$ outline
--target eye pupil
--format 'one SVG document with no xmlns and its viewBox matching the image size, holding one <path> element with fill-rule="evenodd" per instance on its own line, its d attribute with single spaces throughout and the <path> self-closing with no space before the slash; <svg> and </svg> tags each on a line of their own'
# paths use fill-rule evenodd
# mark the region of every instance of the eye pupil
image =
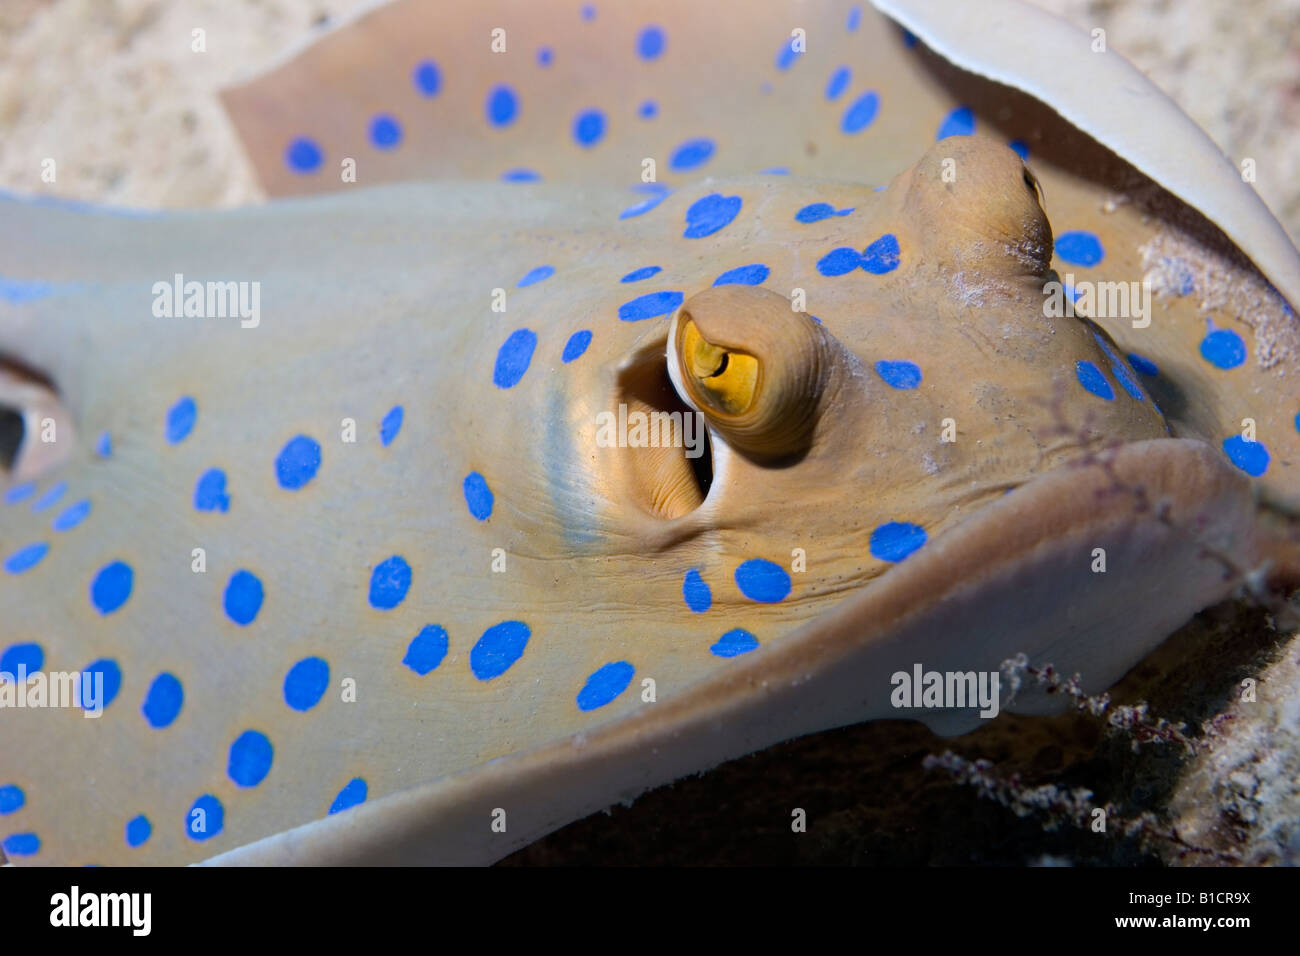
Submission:
<svg viewBox="0 0 1300 956">
<path fill-rule="evenodd" d="M 0 406 L 0 474 L 11 471 L 21 448 L 24 435 L 24 421 L 21 413 L 8 407 Z"/>
<path fill-rule="evenodd" d="M 697 397 L 716 411 L 730 415 L 740 415 L 752 405 L 758 388 L 758 360 L 753 356 L 711 343 L 701 335 L 694 322 L 688 317 L 683 324 L 678 345 L 683 370 L 689 377 L 688 388 L 692 382 L 699 392 Z"/>
</svg>

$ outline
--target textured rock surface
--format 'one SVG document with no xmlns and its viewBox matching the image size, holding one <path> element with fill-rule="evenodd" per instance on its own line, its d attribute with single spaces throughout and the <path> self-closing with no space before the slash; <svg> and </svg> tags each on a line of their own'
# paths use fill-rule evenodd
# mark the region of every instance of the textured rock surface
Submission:
<svg viewBox="0 0 1300 956">
<path fill-rule="evenodd" d="M 1226 711 L 1225 731 L 1215 739 L 1213 746 L 1186 770 L 1169 804 L 1170 813 L 1184 839 L 1191 843 L 1212 848 L 1249 864 L 1300 865 L 1300 647 L 1293 639 L 1276 661 L 1260 673 L 1253 701 L 1239 699 Z"/>
</svg>

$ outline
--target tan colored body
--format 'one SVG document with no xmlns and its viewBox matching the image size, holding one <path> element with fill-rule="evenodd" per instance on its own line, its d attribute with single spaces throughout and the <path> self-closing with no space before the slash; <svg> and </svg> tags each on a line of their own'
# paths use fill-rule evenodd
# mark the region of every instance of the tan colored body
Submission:
<svg viewBox="0 0 1300 956">
<path fill-rule="evenodd" d="M 103 655 L 122 661 L 122 691 L 100 719 L 36 710 L 5 713 L 0 758 L 22 760 L 26 826 L 45 834 L 40 862 L 189 862 L 289 831 L 257 859 L 385 859 L 412 832 L 402 860 L 483 861 L 611 799 L 794 734 L 890 713 L 888 674 L 910 660 L 992 670 L 1013 652 L 1047 653 L 1103 688 L 1188 614 L 1232 590 L 1212 549 L 1248 567 L 1260 558 L 1249 485 L 1216 447 L 1249 412 L 1274 453 L 1267 486 L 1289 489 L 1296 432 L 1285 433 L 1289 352 L 1266 369 L 1234 292 L 1212 313 L 1253 343 L 1250 364 L 1223 374 L 1196 366 L 1198 304 L 1173 301 L 1141 339 L 1108 322 L 1114 339 L 1157 360 L 1165 378 L 1149 386 L 1184 441 L 1174 443 L 1144 381 L 1135 397 L 1122 388 L 1105 339 L 1085 319 L 1045 314 L 1052 227 L 1101 231 L 1108 256 L 1088 277 L 1139 278 L 1146 250 L 1187 214 L 1104 200 L 1133 171 L 1030 103 L 972 79 L 960 93 L 1002 137 L 1028 136 L 1032 177 L 996 138 L 933 138 L 954 104 L 954 71 L 905 46 L 895 28 L 869 14 L 846 36 L 843 7 L 800 7 L 813 52 L 773 75 L 772 59 L 790 28 L 777 12 L 742 31 L 729 20 L 738 6 L 662 8 L 671 54 L 641 77 L 613 43 L 557 48 L 553 72 L 538 75 L 530 57 L 487 61 L 487 24 L 516 15 L 516 44 L 541 27 L 522 7 L 458 14 L 442 25 L 446 86 L 392 154 L 362 154 L 358 187 L 399 178 L 489 177 L 521 164 L 541 169 L 543 185 L 455 181 L 340 194 L 227 215 L 126 222 L 25 207 L 13 210 L 26 240 L 6 250 L 8 269 L 56 284 L 56 294 L 25 306 L 0 305 L 0 345 L 49 375 L 65 394 L 80 435 L 115 434 L 111 461 L 79 444 L 57 475 L 96 509 L 32 570 L 0 579 L 0 645 L 39 639 L 48 669 L 76 669 Z M 355 134 L 408 78 L 429 37 L 409 30 L 410 2 L 382 9 L 229 100 L 269 189 L 292 193 L 330 186 L 338 158 L 370 148 Z M 757 357 L 753 401 L 806 416 L 774 461 L 722 419 L 711 420 L 712 480 L 706 497 L 670 452 L 599 444 L 597 414 L 671 398 L 683 314 L 708 342 Z M 260 326 L 150 316 L 148 288 L 175 273 L 263 282 Z M 623 219 L 642 160 L 707 132 L 717 152 L 653 209 Z M 531 634 L 520 659 L 491 680 L 475 674 L 470 651 L 490 626 L 525 621 Z M 266 781 L 241 788 L 227 774 L 226 749 L 245 728 L 266 732 L 276 753 Z M 296 492 L 277 485 L 273 462 L 283 443 L 302 432 L 321 442 L 321 470 Z M 85 600 L 92 573 L 109 559 L 128 560 L 137 574 L 129 602 L 106 617 Z M 311 654 L 330 661 L 324 698 L 305 714 L 288 708 L 281 689 L 290 665 Z M 160 669 L 179 675 L 187 691 L 180 719 L 159 731 L 140 720 L 140 699 Z M 257 573 L 267 592 L 255 621 L 241 628 L 222 612 L 222 588 L 239 567 Z M 481 99 L 494 81 L 534 84 L 514 127 L 484 130 Z M 594 93 L 625 110 L 590 152 L 573 144 L 569 120 Z M 397 608 L 380 610 L 366 598 L 372 570 L 394 554 L 410 562 L 412 585 Z M 287 137 L 307 130 L 324 143 L 328 174 L 296 178 L 279 168 Z M 897 266 L 829 274 L 821 264 L 837 249 L 863 250 L 888 235 L 897 240 Z M 340 786 L 365 778 L 371 803 L 298 843 L 291 829 L 323 817 Z M 409 641 L 429 623 L 447 630 L 447 658 L 423 677 L 401 664 Z M 576 698 L 599 667 L 622 660 L 635 672 L 613 702 L 583 711 Z M 896 522 L 925 530 L 925 543 L 901 564 L 873 554 L 873 534 Z M 185 810 L 204 792 L 223 801 L 224 832 L 200 843 L 185 835 Z M 198 474 L 216 464 L 229 475 L 230 513 L 199 513 L 191 504 Z M 691 209 L 711 196 L 739 197 L 739 211 L 713 233 L 690 238 Z M 45 534 L 48 517 L 15 507 L 3 515 L 2 554 Z M 736 573 L 755 559 L 784 570 L 789 594 L 757 600 Z M 847 103 L 869 86 L 881 89 L 880 118 L 855 135 L 838 128 Z M 502 387 L 499 349 L 521 328 L 537 335 L 526 371 Z M 176 446 L 163 441 L 165 411 L 183 394 L 200 407 L 194 433 Z M 642 294 L 679 291 L 684 309 L 627 322 L 619 311 Z M 486 816 L 515 786 L 522 826 L 495 842 Z M 472 514 L 462 482 L 483 475 L 494 497 L 485 521 Z M 154 821 L 150 843 L 128 852 L 120 828 L 136 812 Z M 764 264 L 763 288 L 711 285 L 726 270 Z M 841 60 L 854 64 L 851 92 L 824 103 L 826 76 Z M 738 628 L 759 644 L 739 661 L 711 649 Z M 391 446 L 376 440 L 379 419 L 399 403 L 406 418 Z M 1116 498 L 1094 456 L 1108 446 L 1127 485 Z M 683 589 L 692 570 L 710 587 L 708 609 L 692 611 Z M 656 127 L 626 120 L 652 89 L 664 120 Z M 637 32 L 613 7 L 597 26 L 630 45 Z M 1093 364 L 1113 392 L 1108 400 L 1084 388 L 1078 363 Z M 877 362 L 913 362 L 921 381 L 900 386 Z M 805 224 L 796 214 L 818 201 L 854 211 Z M 1255 329 L 1281 323 L 1279 300 L 1260 299 Z M 592 344 L 571 363 L 561 358 L 572 333 L 587 329 Z M 402 68 L 357 77 L 357 65 L 380 54 Z M 1159 610 L 1130 606 L 1150 586 L 1170 592 Z M 967 714 L 920 714 L 944 730 L 965 729 Z M 1229 278 L 1238 292 L 1263 281 L 1240 262 Z M 1107 578 L 1089 570 L 1094 547 L 1113 553 Z M 1145 488 L 1172 511 L 1143 510 L 1134 488 Z M 555 274 L 520 288 L 519 279 L 543 264 Z M 627 389 L 634 366 L 660 387 Z M 619 278 L 649 264 L 663 270 L 637 283 Z M 206 549 L 208 571 L 193 573 L 194 547 Z M 797 376 L 816 355 L 821 373 Z"/>
</svg>

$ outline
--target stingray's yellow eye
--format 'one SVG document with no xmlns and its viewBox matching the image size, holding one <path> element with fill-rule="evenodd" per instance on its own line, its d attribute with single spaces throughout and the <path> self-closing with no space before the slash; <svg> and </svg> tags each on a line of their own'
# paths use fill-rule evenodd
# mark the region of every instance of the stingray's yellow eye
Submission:
<svg viewBox="0 0 1300 956">
<path fill-rule="evenodd" d="M 686 372 L 696 380 L 699 392 L 717 408 L 731 415 L 741 414 L 753 404 L 759 376 L 759 364 L 753 355 L 709 343 L 700 333 L 694 321 L 688 320 L 682 326 L 682 353 Z"/>
<path fill-rule="evenodd" d="M 699 410 L 734 449 L 756 460 L 776 460 L 799 454 L 809 446 L 827 374 L 828 336 L 806 315 L 792 310 L 790 301 L 772 291 L 750 286 L 713 287 L 690 298 L 677 313 L 669 341 L 670 375 L 682 398 Z"/>
</svg>

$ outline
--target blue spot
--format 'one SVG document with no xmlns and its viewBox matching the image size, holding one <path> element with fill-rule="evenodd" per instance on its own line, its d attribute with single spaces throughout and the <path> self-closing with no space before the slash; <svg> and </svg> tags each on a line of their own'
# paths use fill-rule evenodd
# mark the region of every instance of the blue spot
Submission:
<svg viewBox="0 0 1300 956">
<path fill-rule="evenodd" d="M 25 795 L 22 789 L 15 785 L 0 786 L 0 815 L 6 815 L 14 812 L 22 807 L 25 803 Z"/>
<path fill-rule="evenodd" d="M 936 141 L 952 136 L 967 135 L 973 134 L 975 130 L 975 116 L 970 107 L 960 106 L 950 112 L 944 119 L 939 126 L 935 136 Z"/>
<path fill-rule="evenodd" d="M 822 275 L 831 277 L 843 275 L 852 272 L 862 265 L 862 256 L 856 249 L 841 247 L 833 250 L 817 262 L 817 269 Z"/>
<path fill-rule="evenodd" d="M 14 504 L 19 503 L 32 495 L 35 491 L 35 483 L 28 482 L 23 484 L 17 485 L 7 490 L 4 500 L 6 504 Z"/>
<path fill-rule="evenodd" d="M 88 498 L 68 507 L 55 518 L 52 524 L 52 529 L 56 532 L 65 532 L 71 530 L 80 524 L 89 514 L 91 510 L 91 502 Z"/>
<path fill-rule="evenodd" d="M 403 405 L 395 405 L 383 418 L 380 425 L 380 439 L 383 446 L 389 446 L 399 433 L 403 423 L 404 413 Z"/>
<path fill-rule="evenodd" d="M 135 848 L 144 844 L 151 837 L 152 829 L 150 821 L 143 815 L 138 815 L 127 823 L 125 829 L 125 841 L 128 847 Z"/>
<path fill-rule="evenodd" d="M 4 562 L 4 568 L 7 573 L 14 575 L 22 574 L 38 564 L 50 550 L 47 542 L 34 542 L 20 548 L 11 554 Z"/>
<path fill-rule="evenodd" d="M 621 278 L 620 282 L 627 283 L 639 281 L 652 276 L 662 271 L 660 266 L 646 266 L 628 273 Z"/>
<path fill-rule="evenodd" d="M 638 38 L 638 53 L 643 59 L 650 60 L 658 58 L 663 52 L 665 45 L 665 36 L 662 28 L 653 25 L 645 27 Z"/>
<path fill-rule="evenodd" d="M 1022 139 L 1014 139 L 1008 143 L 1009 148 L 1011 149 L 1024 161 L 1028 159 L 1030 154 L 1029 146 Z"/>
<path fill-rule="evenodd" d="M 10 279 L 0 276 L 0 299 L 16 305 L 23 305 L 51 295 L 54 291 L 54 286 L 49 283 L 36 280 L 26 280 Z"/>
<path fill-rule="evenodd" d="M 152 728 L 163 729 L 173 723 L 182 708 L 184 696 L 181 682 L 172 674 L 163 672 L 156 677 L 150 686 L 142 706 L 142 713 Z"/>
<path fill-rule="evenodd" d="M 227 774 L 240 787 L 254 787 L 261 783 L 269 772 L 273 758 L 273 748 L 268 738 L 260 732 L 253 730 L 246 730 L 230 746 Z"/>
<path fill-rule="evenodd" d="M 588 110 L 578 115 L 575 119 L 573 126 L 573 136 L 576 142 L 583 148 L 591 148 L 603 137 L 605 128 L 605 119 L 604 114 L 597 110 Z"/>
<path fill-rule="evenodd" d="M 1144 401 L 1144 396 L 1136 380 L 1123 362 L 1117 359 L 1111 363 L 1111 371 L 1127 394 L 1135 400 Z"/>
<path fill-rule="evenodd" d="M 768 278 L 770 271 L 766 265 L 756 263 L 729 270 L 718 276 L 712 285 L 719 286 L 732 284 L 747 285 L 760 285 Z"/>
<path fill-rule="evenodd" d="M 1133 374 L 1124 362 L 1105 339 L 1101 335 L 1094 331 L 1093 336 L 1099 346 L 1109 359 L 1111 372 L 1128 395 L 1138 401 L 1145 401 L 1144 396 Z"/>
<path fill-rule="evenodd" d="M 516 95 L 510 87 L 502 85 L 494 88 L 487 99 L 485 109 L 488 120 L 492 125 L 500 127 L 510 124 L 516 118 L 518 106 Z"/>
<path fill-rule="evenodd" d="M 542 180 L 540 174 L 535 171 L 524 168 L 518 168 L 504 172 L 501 176 L 502 181 L 509 182 L 533 182 Z"/>
<path fill-rule="evenodd" d="M 678 172 L 697 168 L 709 160 L 715 151 L 715 145 L 712 140 L 705 138 L 696 138 L 684 142 L 677 147 L 670 160 L 671 169 Z"/>
<path fill-rule="evenodd" d="M 811 224 L 831 217 L 836 215 L 835 207 L 828 203 L 821 202 L 807 205 L 801 208 L 795 215 L 796 221 L 805 224 Z M 853 268 L 857 268 L 855 263 Z"/>
<path fill-rule="evenodd" d="M 1056 254 L 1063 262 L 1073 265 L 1091 267 L 1101 262 L 1105 254 L 1104 249 L 1098 237 L 1093 233 L 1082 230 L 1074 230 L 1062 234 L 1056 238 L 1055 247 Z"/>
<path fill-rule="evenodd" d="M 415 68 L 412 75 L 412 80 L 416 90 L 424 97 L 433 97 L 439 92 L 441 76 L 436 62 L 428 59 L 419 63 Z"/>
<path fill-rule="evenodd" d="M 584 4 L 581 9 L 581 16 L 583 20 L 588 21 L 594 20 L 596 14 L 596 10 L 594 6 L 590 4 Z"/>
<path fill-rule="evenodd" d="M 915 389 L 920 383 L 923 376 L 919 366 L 912 362 L 903 360 L 897 361 L 881 360 L 874 363 L 874 367 L 883 380 L 893 388 L 901 390 Z"/>
<path fill-rule="evenodd" d="M 638 107 L 638 115 L 644 119 L 649 119 L 655 117 L 658 113 L 658 104 L 653 100 L 646 100 Z"/>
<path fill-rule="evenodd" d="M 195 841 L 205 841 L 218 835 L 222 831 L 224 822 L 224 808 L 220 801 L 212 794 L 204 794 L 195 801 L 186 817 L 185 828 L 187 835 Z"/>
<path fill-rule="evenodd" d="M 1253 477 L 1261 476 L 1268 470 L 1270 456 L 1265 445 L 1259 441 L 1248 441 L 1238 434 L 1223 441 L 1223 450 L 1235 466 Z"/>
<path fill-rule="evenodd" d="M 321 167 L 323 160 L 323 153 L 315 141 L 306 137 L 299 137 L 291 142 L 286 149 L 285 156 L 286 163 L 290 169 L 296 173 L 302 174 L 313 173 Z"/>
<path fill-rule="evenodd" d="M 1076 364 L 1076 375 L 1079 382 L 1087 391 L 1106 400 L 1113 400 L 1115 396 L 1113 389 L 1098 367 L 1090 361 L 1080 359 Z"/>
<path fill-rule="evenodd" d="M 841 125 L 842 131 L 847 134 L 855 134 L 871 125 L 877 115 L 879 107 L 879 97 L 876 91 L 868 91 L 862 95 L 847 108 L 842 118 Z"/>
<path fill-rule="evenodd" d="M 13 857 L 34 855 L 39 851 L 40 845 L 39 837 L 33 833 L 20 833 L 11 835 L 4 840 L 2 846 L 7 855 Z"/>
<path fill-rule="evenodd" d="M 532 632 L 527 625 L 519 621 L 505 621 L 487 629 L 473 647 L 470 654 L 470 667 L 475 676 L 483 682 L 492 679 L 507 671 L 522 655 Z"/>
<path fill-rule="evenodd" d="M 661 291 L 642 295 L 621 305 L 617 312 L 621 321 L 635 321 L 670 314 L 680 306 L 685 296 L 679 291 Z"/>
<path fill-rule="evenodd" d="M 624 692 L 633 677 L 634 666 L 625 660 L 605 664 L 590 675 L 583 687 L 577 695 L 576 702 L 579 710 L 586 712 L 606 706 Z"/>
<path fill-rule="evenodd" d="M 623 210 L 619 216 L 620 220 L 639 216 L 651 210 L 664 201 L 671 194 L 667 189 L 655 192 L 647 198 Z"/>
<path fill-rule="evenodd" d="M 227 512 L 229 507 L 229 496 L 226 491 L 226 473 L 220 468 L 211 468 L 200 477 L 196 485 L 193 501 L 194 509 L 201 511 L 216 511 Z"/>
<path fill-rule="evenodd" d="M 36 501 L 32 504 L 31 509 L 33 513 L 39 513 L 47 509 L 57 502 L 66 491 L 67 486 L 66 482 L 61 481 L 52 486 Z"/>
<path fill-rule="evenodd" d="M 115 660 L 105 658 L 94 661 L 81 671 L 79 705 L 86 710 L 93 710 L 96 704 L 100 708 L 106 708 L 116 697 L 120 689 L 122 677 L 120 668 Z M 98 679 L 102 679 L 102 688 L 97 686 Z"/>
<path fill-rule="evenodd" d="M 872 274 L 885 274 L 897 268 L 900 261 L 900 246 L 895 235 L 887 233 L 872 243 L 864 250 L 861 264 L 863 269 Z"/>
<path fill-rule="evenodd" d="M 587 349 L 592 339 L 592 332 L 588 330 L 580 330 L 573 333 L 567 341 L 562 354 L 562 362 L 569 363 L 582 356 Z"/>
<path fill-rule="evenodd" d="M 256 618 L 262 604 L 264 596 L 261 580 L 249 571 L 241 569 L 233 573 L 224 592 L 223 605 L 225 612 L 230 619 L 240 626 L 246 626 Z"/>
<path fill-rule="evenodd" d="M 826 100 L 833 101 L 841 96 L 851 81 L 851 70 L 846 66 L 841 66 L 831 75 L 825 90 Z"/>
<path fill-rule="evenodd" d="M 547 279 L 555 273 L 554 267 L 547 265 L 543 265 L 530 270 L 517 284 L 517 288 L 524 288 Z"/>
<path fill-rule="evenodd" d="M 483 521 L 489 517 L 493 509 L 494 497 L 484 477 L 479 472 L 472 472 L 464 478 L 463 487 L 464 495 L 470 514 L 478 520 Z"/>
<path fill-rule="evenodd" d="M 727 658 L 732 658 L 754 650 L 760 645 L 754 635 L 746 630 L 738 628 L 727 632 L 715 643 L 710 647 L 710 651 L 716 656 Z"/>
<path fill-rule="evenodd" d="M 169 409 L 166 420 L 165 429 L 165 436 L 168 443 L 175 444 L 185 439 L 191 432 L 194 426 L 197 414 L 197 407 L 193 398 L 185 396 Z"/>
<path fill-rule="evenodd" d="M 329 667 L 326 661 L 318 657 L 308 657 L 297 662 L 287 673 L 283 686 L 283 693 L 286 704 L 295 710 L 304 711 L 311 709 L 319 702 L 328 686 L 329 678 Z"/>
<path fill-rule="evenodd" d="M 1229 329 L 1217 329 L 1208 333 L 1200 344 L 1200 352 L 1203 358 L 1218 368 L 1227 370 L 1240 366 L 1246 359 L 1246 349 L 1244 341 L 1236 332 Z"/>
<path fill-rule="evenodd" d="M 133 572 L 131 567 L 122 561 L 114 561 L 102 567 L 93 580 L 90 589 L 90 601 L 102 615 L 106 615 L 119 609 L 128 599 L 131 593 L 133 584 Z"/>
<path fill-rule="evenodd" d="M 800 54 L 794 50 L 794 37 L 787 39 L 779 51 L 776 58 L 775 63 L 778 70 L 783 71 L 788 70 L 795 60 Z"/>
<path fill-rule="evenodd" d="M 1156 376 L 1159 371 L 1158 367 L 1155 362 L 1137 353 L 1129 353 L 1128 358 L 1133 367 L 1139 372 L 1148 376 Z"/>
<path fill-rule="evenodd" d="M 870 554 L 879 560 L 891 562 L 901 561 L 924 545 L 927 539 L 925 530 L 919 525 L 909 523 L 892 521 L 881 525 L 872 532 L 869 543 Z"/>
<path fill-rule="evenodd" d="M 112 451 L 112 445 L 111 436 L 108 431 L 103 431 L 99 436 L 95 450 L 97 455 L 102 458 L 106 458 L 111 457 Z"/>
<path fill-rule="evenodd" d="M 749 599 L 766 603 L 777 603 L 785 599 L 791 591 L 791 580 L 786 571 L 779 565 L 763 559 L 750 559 L 738 566 L 734 574 L 736 584 L 744 595 Z"/>
<path fill-rule="evenodd" d="M 10 679 L 17 679 L 20 668 L 30 675 L 40 670 L 43 664 L 43 651 L 39 644 L 28 642 L 14 644 L 8 647 L 0 658 L 0 674 L 8 674 Z"/>
<path fill-rule="evenodd" d="M 857 6 L 853 6 L 849 11 L 846 22 L 846 30 L 851 33 L 857 30 L 860 22 L 861 14 L 861 9 Z"/>
<path fill-rule="evenodd" d="M 771 167 L 759 171 L 761 174 L 774 175 L 789 175 L 789 167 Z"/>
<path fill-rule="evenodd" d="M 448 652 L 449 640 L 447 632 L 439 625 L 426 625 L 410 642 L 402 663 L 420 676 L 424 676 L 439 666 Z"/>
<path fill-rule="evenodd" d="M 394 555 L 376 566 L 372 572 L 369 589 L 369 602 L 372 607 L 381 610 L 389 610 L 401 603 L 405 598 L 410 587 L 412 574 L 410 565 L 400 555 Z"/>
<path fill-rule="evenodd" d="M 688 209 L 686 215 L 686 228 L 683 234 L 683 238 L 702 238 L 714 234 L 732 222 L 738 214 L 742 205 L 742 199 L 738 195 L 729 197 L 714 193 L 697 200 Z"/>
<path fill-rule="evenodd" d="M 914 48 L 918 41 L 917 37 L 910 31 L 906 29 L 902 29 L 903 37 L 906 48 Z"/>
<path fill-rule="evenodd" d="M 508 389 L 517 384 L 528 369 L 537 341 L 537 336 L 531 329 L 516 329 L 507 339 L 499 349 L 494 368 L 493 381 L 499 388 Z"/>
<path fill-rule="evenodd" d="M 280 486 L 287 490 L 296 490 L 302 488 L 314 478 L 321 464 L 321 446 L 313 439 L 305 435 L 298 435 L 285 444 L 275 462 L 276 477 Z"/>
<path fill-rule="evenodd" d="M 682 591 L 685 602 L 693 613 L 702 613 L 708 610 L 711 606 L 712 601 L 711 590 L 697 569 L 691 569 L 686 574 L 683 582 Z"/>
<path fill-rule="evenodd" d="M 372 143 L 377 149 L 388 150 L 392 149 L 400 144 L 402 137 L 402 129 L 396 118 L 388 114 L 379 114 L 372 118 L 369 130 L 369 136 Z"/>
<path fill-rule="evenodd" d="M 366 782 L 363 778 L 357 777 L 348 782 L 338 794 L 328 810 L 329 815 L 341 812 L 364 802 L 368 794 L 368 787 Z"/>
</svg>

